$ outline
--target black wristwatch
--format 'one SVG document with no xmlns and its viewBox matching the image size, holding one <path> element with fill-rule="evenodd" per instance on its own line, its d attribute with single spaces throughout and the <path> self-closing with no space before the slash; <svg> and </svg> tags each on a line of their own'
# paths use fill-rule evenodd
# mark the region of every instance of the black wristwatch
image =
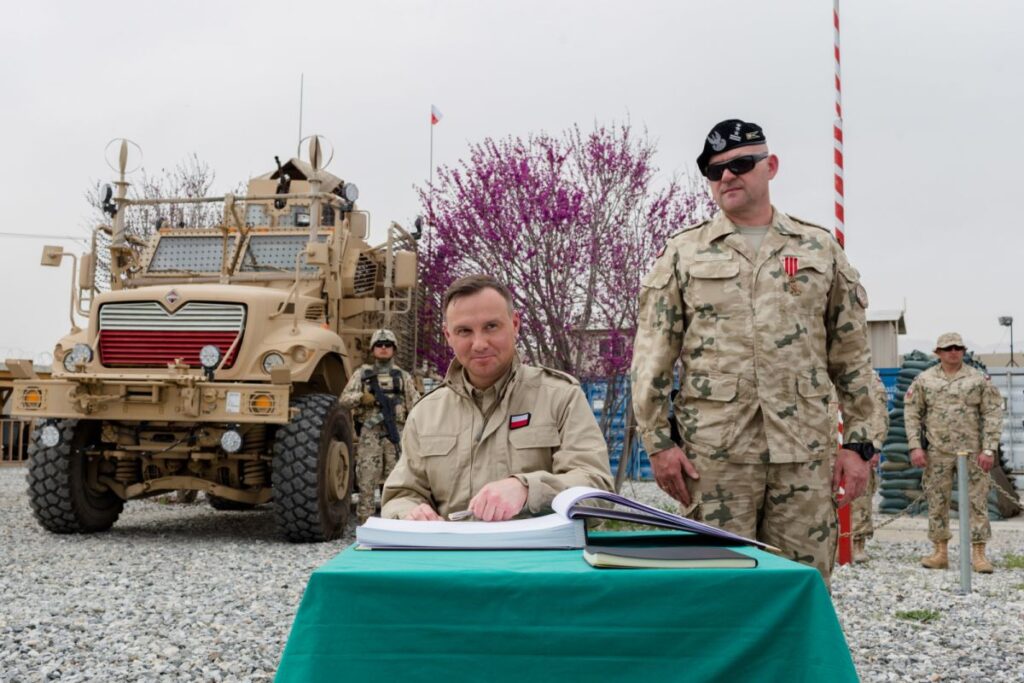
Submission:
<svg viewBox="0 0 1024 683">
<path fill-rule="evenodd" d="M 842 445 L 844 449 L 850 450 L 855 452 L 866 462 L 870 461 L 877 452 L 877 451 L 871 442 L 852 442 Z"/>
</svg>

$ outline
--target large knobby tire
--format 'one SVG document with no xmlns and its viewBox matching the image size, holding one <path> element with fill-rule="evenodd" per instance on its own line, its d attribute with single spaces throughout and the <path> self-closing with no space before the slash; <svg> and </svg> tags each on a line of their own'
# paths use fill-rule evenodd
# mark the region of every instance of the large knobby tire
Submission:
<svg viewBox="0 0 1024 683">
<path fill-rule="evenodd" d="M 320 542 L 335 539 L 343 533 L 348 517 L 354 476 L 353 449 L 353 430 L 346 410 L 342 408 L 336 397 L 328 394 L 310 394 L 295 398 L 291 405 L 300 412 L 290 423 L 278 429 L 273 449 L 272 481 L 276 522 L 288 540 L 296 542 Z"/>
<path fill-rule="evenodd" d="M 108 530 L 115 522 L 123 509 L 124 501 L 109 489 L 100 485 L 90 485 L 87 479 L 88 461 L 85 449 L 95 440 L 99 430 L 99 423 L 74 420 L 62 420 L 55 423 L 61 434 L 60 443 L 50 449 L 40 442 L 42 430 L 37 428 L 28 450 L 30 456 L 27 475 L 30 503 L 35 517 L 44 528 L 54 533 L 90 533 Z"/>
</svg>

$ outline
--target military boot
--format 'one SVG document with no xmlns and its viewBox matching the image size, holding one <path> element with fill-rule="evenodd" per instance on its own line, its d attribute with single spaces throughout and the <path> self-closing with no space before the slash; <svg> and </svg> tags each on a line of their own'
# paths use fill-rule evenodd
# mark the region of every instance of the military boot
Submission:
<svg viewBox="0 0 1024 683">
<path fill-rule="evenodd" d="M 948 568 L 948 541 L 936 541 L 934 544 L 934 552 L 929 556 L 922 558 L 921 562 L 922 566 L 931 569 L 944 569 Z"/>
<path fill-rule="evenodd" d="M 865 538 L 856 538 L 852 540 L 852 561 L 855 563 L 864 563 L 868 562 L 870 558 L 866 552 L 865 545 Z"/>
<path fill-rule="evenodd" d="M 993 573 L 994 568 L 990 561 L 985 556 L 985 543 L 974 543 L 972 546 L 972 567 L 975 572 L 988 574 Z"/>
</svg>

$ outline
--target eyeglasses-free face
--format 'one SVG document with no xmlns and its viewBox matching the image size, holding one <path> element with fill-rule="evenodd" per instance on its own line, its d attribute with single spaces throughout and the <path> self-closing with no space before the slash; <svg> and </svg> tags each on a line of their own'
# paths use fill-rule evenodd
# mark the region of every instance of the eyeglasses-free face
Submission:
<svg viewBox="0 0 1024 683">
<path fill-rule="evenodd" d="M 725 162 L 717 164 L 708 164 L 706 171 L 706 176 L 709 180 L 717 182 L 721 180 L 725 170 L 729 170 L 732 174 L 737 176 L 745 174 L 749 172 L 761 161 L 767 158 L 770 155 L 766 152 L 761 154 L 747 155 L 735 157 Z"/>
</svg>

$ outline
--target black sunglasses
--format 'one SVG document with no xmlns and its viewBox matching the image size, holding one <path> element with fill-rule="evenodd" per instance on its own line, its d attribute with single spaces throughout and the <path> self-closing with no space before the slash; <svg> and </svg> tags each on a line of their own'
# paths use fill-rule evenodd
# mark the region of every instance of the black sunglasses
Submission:
<svg viewBox="0 0 1024 683">
<path fill-rule="evenodd" d="M 725 170 L 729 170 L 732 174 L 737 176 L 745 174 L 749 172 L 762 160 L 768 157 L 769 153 L 760 153 L 762 154 L 747 155 L 736 157 L 720 164 L 709 164 L 706 168 L 706 176 L 709 180 L 716 181 L 720 181 Z"/>
<path fill-rule="evenodd" d="M 966 351 L 965 347 L 957 345 L 951 345 L 953 346 L 948 346 L 940 348 L 939 351 Z"/>
<path fill-rule="evenodd" d="M 372 346 L 375 348 L 394 348 L 395 344 L 390 341 L 378 341 Z"/>
</svg>

